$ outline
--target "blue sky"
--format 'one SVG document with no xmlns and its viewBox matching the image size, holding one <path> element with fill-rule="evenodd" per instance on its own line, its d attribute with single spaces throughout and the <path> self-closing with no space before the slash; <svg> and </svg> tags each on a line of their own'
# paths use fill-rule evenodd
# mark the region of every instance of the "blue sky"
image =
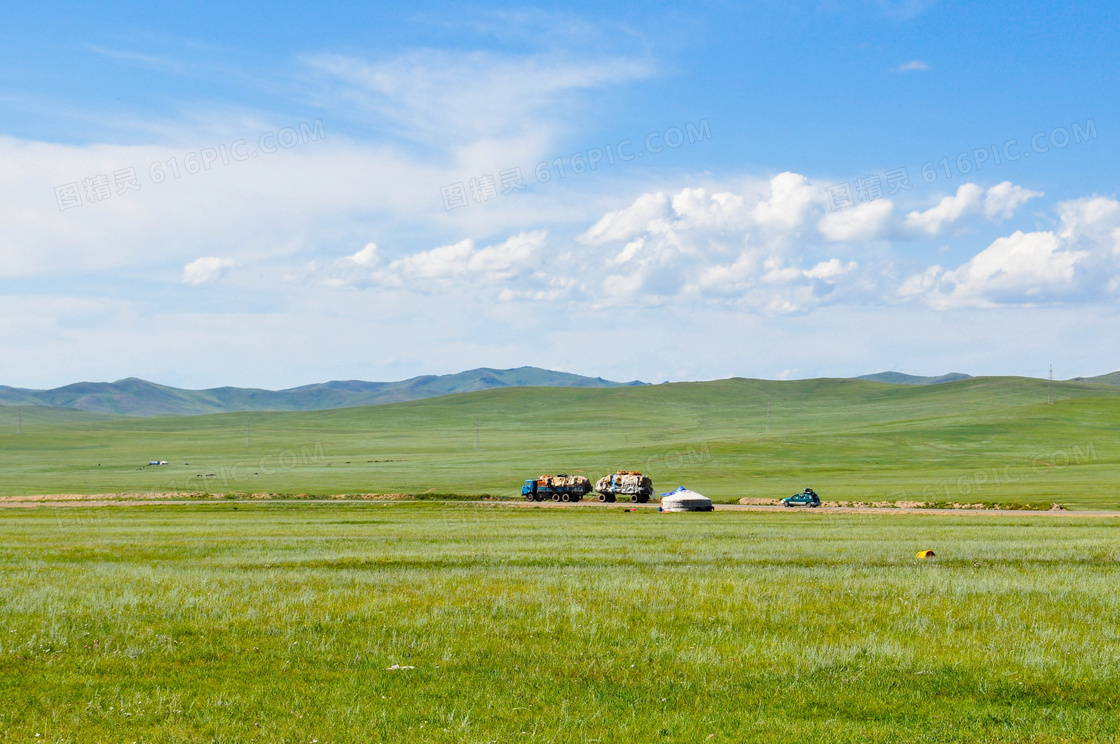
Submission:
<svg viewBox="0 0 1120 744">
<path fill-rule="evenodd" d="M 281 387 L 331 379 L 390 379 L 476 367 L 535 365 L 621 379 L 848 376 L 892 368 L 914 373 L 1043 374 L 1051 362 L 1060 377 L 1116 370 L 1120 265 L 1116 6 L 1108 4 L 766 3 L 528 5 L 416 3 L 402 6 L 320 4 L 127 6 L 113 3 L 5 10 L 0 30 L 0 338 L 0 384 L 34 387 L 134 376 L 193 388 L 226 384 Z"/>
</svg>

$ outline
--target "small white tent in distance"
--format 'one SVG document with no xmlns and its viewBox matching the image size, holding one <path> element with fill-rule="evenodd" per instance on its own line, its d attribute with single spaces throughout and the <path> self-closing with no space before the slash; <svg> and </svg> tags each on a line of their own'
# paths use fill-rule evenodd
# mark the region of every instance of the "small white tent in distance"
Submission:
<svg viewBox="0 0 1120 744">
<path fill-rule="evenodd" d="M 701 511 L 713 511 L 713 505 L 711 499 L 703 495 L 682 486 L 667 494 L 662 494 L 661 503 L 661 511 L 666 512 Z"/>
</svg>

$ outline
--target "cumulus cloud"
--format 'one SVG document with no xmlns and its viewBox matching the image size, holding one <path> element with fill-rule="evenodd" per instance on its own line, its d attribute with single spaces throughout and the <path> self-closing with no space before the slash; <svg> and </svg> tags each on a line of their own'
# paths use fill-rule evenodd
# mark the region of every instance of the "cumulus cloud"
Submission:
<svg viewBox="0 0 1120 744">
<path fill-rule="evenodd" d="M 938 308 L 1067 302 L 1120 284 L 1114 265 L 1120 262 L 1120 203 L 1100 197 L 1064 203 L 1059 208 L 1063 228 L 1054 232 L 1017 232 L 997 240 L 955 270 L 932 265 L 899 281 L 887 255 L 861 262 L 842 255 L 820 255 L 829 244 L 880 241 L 879 251 L 888 252 L 893 241 L 922 239 L 961 232 L 971 225 L 1007 219 L 1039 193 L 1007 181 L 986 188 L 974 183 L 963 183 L 954 194 L 943 196 L 933 206 L 899 215 L 892 199 L 876 199 L 841 211 L 826 212 L 822 191 L 803 176 L 786 172 L 771 179 L 762 189 L 733 192 L 694 187 L 671 193 L 661 191 L 644 194 L 626 208 L 607 213 L 581 236 L 582 244 L 606 249 L 598 266 L 587 264 L 589 272 L 608 270 L 602 285 L 594 290 L 604 303 L 661 302 L 673 296 L 701 296 L 712 302 L 726 302 L 766 312 L 795 312 L 832 302 L 883 303 L 895 298 L 916 299 Z M 802 228 L 815 222 L 816 231 L 805 233 Z"/>
<path fill-rule="evenodd" d="M 1111 198 L 1095 196 L 1059 203 L 1058 210 L 1061 222 L 1061 238 L 1070 241 L 1088 240 L 1113 253 L 1120 253 L 1120 202 Z"/>
<path fill-rule="evenodd" d="M 745 195 L 724 191 L 710 192 L 704 188 L 685 188 L 671 196 L 662 192 L 649 193 L 641 196 L 629 207 L 606 214 L 580 237 L 582 243 L 606 248 L 605 261 L 612 270 L 594 290 L 601 303 L 654 303 L 677 294 L 707 268 L 722 262 L 734 262 L 739 255 L 739 268 L 753 259 L 742 255 L 754 206 Z"/>
<path fill-rule="evenodd" d="M 665 218 L 668 213 L 669 199 L 663 192 L 643 194 L 629 207 L 619 210 L 608 212 L 580 236 L 581 241 L 594 245 L 601 245 L 612 242 L 627 240 L 639 234 L 650 230 L 651 223 Z"/>
<path fill-rule="evenodd" d="M 360 266 L 374 266 L 380 262 L 380 256 L 377 244 L 370 242 L 360 250 L 347 258 L 351 262 Z"/>
<path fill-rule="evenodd" d="M 975 183 L 966 183 L 960 186 L 955 195 L 945 196 L 937 205 L 923 211 L 913 211 L 907 214 L 904 221 L 904 228 L 912 233 L 936 236 L 953 226 L 961 226 L 969 220 L 983 218 L 992 221 L 1010 218 L 1021 205 L 1041 194 L 1006 181 L 984 190 Z"/>
<path fill-rule="evenodd" d="M 1086 301 L 1115 290 L 1120 265 L 1120 202 L 1103 196 L 1061 202 L 1057 207 L 1061 224 L 1057 231 L 1017 232 L 1000 238 L 954 271 L 933 266 L 903 282 L 897 292 L 903 298 L 921 298 L 935 308 L 978 307 Z M 1010 189 L 997 192 L 998 198 L 1009 198 Z"/>
<path fill-rule="evenodd" d="M 607 213 L 579 237 L 582 242 L 592 245 L 602 245 L 614 242 L 627 241 L 646 233 L 663 234 L 673 231 L 716 231 L 794 232 L 803 225 L 814 210 L 819 210 L 825 202 L 823 191 L 801 174 L 785 172 L 773 177 L 756 189 L 747 189 L 745 193 L 722 191 L 712 192 L 702 187 L 685 188 L 671 196 L 661 191 L 643 194 L 628 207 Z"/>
<path fill-rule="evenodd" d="M 857 266 L 856 262 L 852 261 L 845 264 L 835 257 L 826 261 L 818 264 L 812 268 L 804 271 L 804 275 L 809 278 L 827 280 L 855 270 Z"/>
<path fill-rule="evenodd" d="M 938 277 L 935 266 L 932 275 L 937 276 L 935 289 L 928 297 L 934 307 L 990 307 L 1000 304 L 1033 304 L 1060 298 L 1073 288 L 1076 264 L 1086 253 L 1063 249 L 1057 237 L 1051 232 L 1026 233 L 1018 231 L 1009 236 L 997 239 L 987 248 L 955 271 L 945 272 Z"/>
<path fill-rule="evenodd" d="M 984 216 L 990 220 L 1001 220 L 1010 218 L 1017 208 L 1031 199 L 1043 196 L 1042 192 L 1037 192 L 1015 185 L 1007 180 L 988 189 L 985 195 L 984 204 Z"/>
<path fill-rule="evenodd" d="M 1067 301 L 1083 288 L 1081 277 L 1094 253 L 1082 243 L 1107 244 L 1109 255 L 1120 255 L 1120 205 L 1100 197 L 1061 205 L 1062 232 L 1018 232 L 996 241 L 955 270 L 933 265 L 899 281 L 889 253 L 892 241 L 930 238 L 980 221 L 1005 219 L 1038 193 L 1006 181 L 987 189 L 968 182 L 930 207 L 899 216 L 891 199 L 879 199 L 830 213 L 822 190 L 801 174 L 781 173 L 763 182 L 744 183 L 733 189 L 698 186 L 642 193 L 627 206 L 604 213 L 563 250 L 545 252 L 545 230 L 520 232 L 502 242 L 480 245 L 471 237 L 389 260 L 374 242 L 331 265 L 321 283 L 329 286 L 382 287 L 424 294 L 456 287 L 508 301 L 553 302 L 575 296 L 591 297 L 592 306 L 655 306 L 680 297 L 709 304 L 726 304 L 764 313 L 794 313 L 832 303 L 881 304 L 913 299 L 939 308 Z M 843 243 L 879 242 L 872 257 L 845 256 Z"/>
<path fill-rule="evenodd" d="M 763 182 L 746 183 L 734 190 L 692 187 L 671 194 L 661 191 L 644 194 L 628 207 L 607 213 L 580 236 L 581 244 L 602 249 L 602 265 L 608 269 L 606 276 L 591 289 L 599 304 L 658 304 L 674 297 L 688 297 L 693 301 L 730 304 L 769 313 L 797 313 L 822 302 L 847 286 L 855 286 L 860 264 L 834 256 L 820 256 L 823 246 L 818 232 L 810 229 L 827 204 L 823 190 L 802 175 L 785 171 Z M 853 210 L 857 219 L 868 211 L 891 206 L 880 202 Z M 836 234 L 855 235 L 854 231 L 828 221 L 824 224 Z M 588 274 L 600 271 L 594 264 L 588 265 Z M 838 214 L 840 220 L 852 220 L 850 215 Z"/>
<path fill-rule="evenodd" d="M 887 198 L 862 203 L 850 208 L 826 214 L 817 225 L 821 234 L 831 241 L 861 241 L 879 239 L 886 237 L 894 216 L 892 201 Z"/>
<path fill-rule="evenodd" d="M 543 247 L 545 235 L 543 231 L 523 233 L 511 237 L 501 244 L 477 248 L 470 239 L 406 257 L 390 263 L 389 271 L 405 279 L 432 280 L 445 280 L 467 277 L 482 277 L 490 279 L 507 279 L 529 266 L 536 253 Z"/>
<path fill-rule="evenodd" d="M 187 284 L 196 285 L 215 280 L 225 273 L 229 269 L 239 266 L 238 262 L 232 258 L 210 257 L 202 257 L 184 266 L 181 277 L 182 281 Z"/>
<path fill-rule="evenodd" d="M 423 294 L 434 289 L 458 284 L 468 289 L 475 284 L 494 284 L 529 274 L 538 263 L 547 238 L 545 230 L 515 234 L 504 242 L 479 248 L 471 238 L 407 255 L 392 261 L 384 260 L 375 244 L 369 243 L 361 250 L 336 262 L 323 282 L 329 286 L 378 286 L 404 289 Z"/>
<path fill-rule="evenodd" d="M 530 286 L 510 287 L 504 288 L 499 294 L 499 300 L 504 302 L 515 301 L 550 302 L 560 301 L 570 296 L 577 285 L 576 278 L 551 274 L 545 275 L 538 273 L 533 276 L 533 281 Z"/>
<path fill-rule="evenodd" d="M 924 211 L 913 211 L 906 215 L 905 224 L 910 229 L 933 235 L 939 234 L 945 226 L 959 222 L 962 218 L 974 214 L 978 214 L 982 207 L 984 190 L 974 183 L 966 183 L 959 187 L 956 195 L 944 197 L 937 205 Z"/>
<path fill-rule="evenodd" d="M 758 203 L 752 211 L 752 217 L 755 223 L 768 227 L 778 227 L 793 229 L 804 223 L 812 209 L 824 203 L 824 195 L 820 188 L 812 185 L 805 176 L 785 171 L 770 180 L 770 197 Z"/>
<path fill-rule="evenodd" d="M 913 275 L 902 282 L 897 291 L 898 296 L 905 299 L 923 297 L 935 289 L 939 278 L 946 272 L 941 266 L 931 266 L 919 274 Z"/>
<path fill-rule="evenodd" d="M 913 210 L 901 218 L 895 211 L 892 199 L 884 198 L 863 202 L 852 207 L 826 213 L 818 223 L 818 231 L 830 241 L 839 242 L 926 238 L 940 235 L 952 228 L 962 230 L 979 220 L 995 221 L 1009 218 L 1025 202 L 1042 194 L 1005 181 L 986 190 L 974 183 L 963 183 L 954 195 L 944 196 L 935 206 L 922 210 Z"/>
<path fill-rule="evenodd" d="M 725 192 L 716 193 L 709 195 L 704 188 L 685 188 L 671 199 L 672 210 L 677 219 L 693 228 L 718 229 L 737 226 L 744 217 L 744 200 L 741 196 Z"/>
</svg>

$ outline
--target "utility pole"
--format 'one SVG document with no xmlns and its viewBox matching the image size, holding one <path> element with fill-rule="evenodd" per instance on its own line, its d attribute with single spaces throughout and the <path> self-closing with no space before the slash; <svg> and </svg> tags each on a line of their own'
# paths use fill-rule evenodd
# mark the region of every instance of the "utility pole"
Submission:
<svg viewBox="0 0 1120 744">
<path fill-rule="evenodd" d="M 475 425 L 475 436 L 474 449 L 477 451 L 479 448 L 479 424 L 476 416 Z"/>
<path fill-rule="evenodd" d="M 246 442 L 246 446 L 249 447 L 251 446 L 251 416 L 247 417 Z"/>
<path fill-rule="evenodd" d="M 1053 367 L 1051 363 L 1050 368 L 1049 378 L 1048 395 L 1048 405 L 1053 405 Z"/>
<path fill-rule="evenodd" d="M 22 435 L 22 407 L 19 407 L 17 410 L 18 419 L 17 417 L 17 435 Z"/>
<path fill-rule="evenodd" d="M 772 411 L 771 400 L 768 396 L 767 402 L 766 425 L 766 435 L 768 439 L 771 431 L 771 423 Z"/>
</svg>

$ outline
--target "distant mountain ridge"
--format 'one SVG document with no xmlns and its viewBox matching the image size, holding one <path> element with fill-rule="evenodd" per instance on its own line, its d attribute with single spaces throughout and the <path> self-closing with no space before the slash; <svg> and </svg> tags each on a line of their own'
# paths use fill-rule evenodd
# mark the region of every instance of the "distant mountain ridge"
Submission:
<svg viewBox="0 0 1120 744">
<path fill-rule="evenodd" d="M 396 382 L 336 381 L 307 385 L 278 391 L 250 388 L 223 387 L 200 390 L 185 390 L 130 377 L 111 383 L 80 382 L 49 390 L 22 389 L 0 385 L 0 406 L 35 406 L 139 417 L 261 411 L 312 411 L 402 402 L 453 394 L 516 387 L 565 387 L 606 388 L 646 385 L 642 381 L 618 382 L 531 367 L 502 370 L 483 368 L 447 375 L 426 375 Z M 857 380 L 904 385 L 932 385 L 972 379 L 971 375 L 956 373 L 928 377 L 889 371 L 852 378 Z M 1075 377 L 1070 382 L 1120 386 L 1120 371 L 1094 377 Z"/>
<path fill-rule="evenodd" d="M 909 375 L 902 373 L 889 371 L 860 376 L 854 379 L 895 384 L 922 385 L 931 385 L 970 379 L 970 375 L 959 373 L 950 373 L 933 377 Z"/>
<path fill-rule="evenodd" d="M 860 376 L 853 379 L 896 384 L 921 385 L 932 385 L 974 378 L 970 375 L 959 373 L 950 373 L 943 375 L 931 377 L 918 376 L 891 371 Z M 1115 385 L 1120 386 L 1120 371 L 1092 377 L 1074 377 L 1067 381 L 1085 383 Z"/>
<path fill-rule="evenodd" d="M 530 367 L 503 370 L 483 368 L 447 375 L 428 375 L 395 382 L 333 381 L 276 391 L 250 388 L 223 387 L 201 390 L 187 390 L 162 385 L 135 378 L 128 378 L 110 383 L 81 382 L 49 390 L 34 390 L 0 386 L 0 405 L 42 406 L 132 416 L 189 415 L 243 411 L 297 411 L 320 410 L 415 400 L 437 396 L 507 387 L 615 387 L 643 385 L 639 380 L 625 383 Z"/>
<path fill-rule="evenodd" d="M 1076 377 L 1071 379 L 1072 382 L 1086 382 L 1098 384 L 1120 385 L 1120 371 L 1092 377 Z"/>
</svg>

